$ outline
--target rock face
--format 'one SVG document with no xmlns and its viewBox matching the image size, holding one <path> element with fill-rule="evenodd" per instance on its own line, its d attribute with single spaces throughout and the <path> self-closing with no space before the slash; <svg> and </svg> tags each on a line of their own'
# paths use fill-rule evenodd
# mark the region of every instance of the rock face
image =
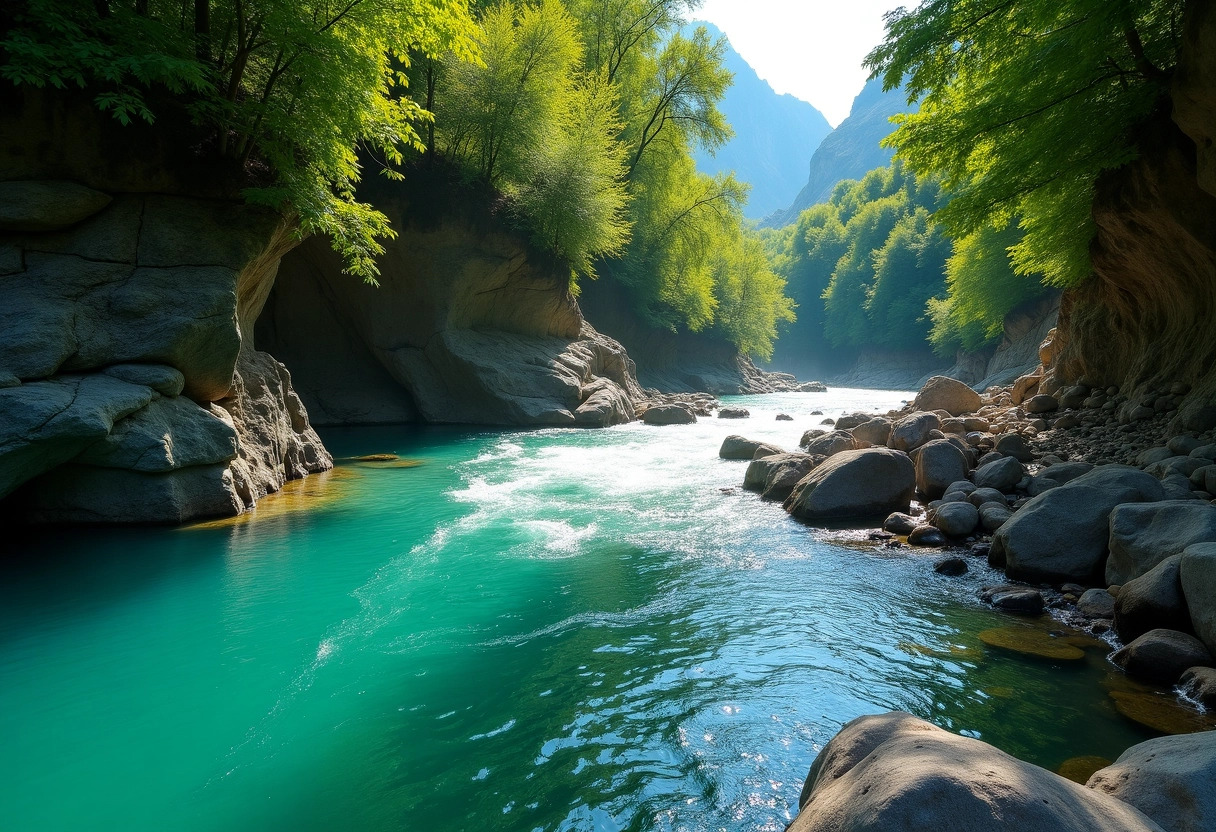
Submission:
<svg viewBox="0 0 1216 832">
<path fill-rule="evenodd" d="M 980 410 L 981 402 L 979 394 L 965 383 L 946 376 L 933 376 L 922 388 L 915 399 L 914 404 L 918 410 L 927 411 L 945 410 L 952 416 L 959 416 Z"/>
<path fill-rule="evenodd" d="M 1216 828 L 1216 731 L 1157 738 L 1135 745 L 1122 754 L 1114 764 L 1098 771 L 1087 782 L 1088 788 L 1129 804 L 1170 832 L 1204 832 Z"/>
<path fill-rule="evenodd" d="M 0 277 L 0 377 L 10 380 L 0 393 L 0 498 L 11 494 L 28 520 L 63 522 L 180 522 L 197 517 L 240 513 L 289 480 L 333 465 L 281 365 L 249 344 L 241 323 L 251 323 L 257 288 L 273 280 L 278 257 L 291 246 L 289 231 L 277 217 L 238 202 L 159 194 L 124 193 L 112 196 L 70 182 L 0 183 L 0 203 L 6 204 L 0 247 L 16 250 L 20 267 Z M 13 207 L 15 190 L 27 201 Z"/>
<path fill-rule="evenodd" d="M 1161 502 L 1117 506 L 1110 516 L 1109 558 L 1106 567 L 1107 584 L 1123 584 L 1146 573 L 1165 559 L 1181 552 L 1193 543 L 1216 542 L 1216 507 L 1205 502 L 1190 500 L 1169 500 Z"/>
<path fill-rule="evenodd" d="M 906 454 L 887 449 L 871 448 L 838 453 L 817 467 L 797 485 L 785 503 L 786 509 L 795 517 L 810 522 L 849 518 L 884 517 L 895 511 L 907 511 L 915 490 L 915 468 Z"/>
<path fill-rule="evenodd" d="M 276 282 L 257 325 L 257 342 L 290 365 L 299 393 L 318 424 L 357 424 L 414 421 L 488 424 L 602 426 L 631 421 L 644 396 L 636 381 L 634 364 L 621 345 L 587 325 L 569 288 L 568 270 L 528 247 L 525 241 L 472 197 L 436 173 L 416 172 L 404 183 L 369 182 L 364 195 L 388 215 L 399 236 L 385 245 L 378 288 L 343 275 L 341 260 L 323 239 L 308 240 L 284 258 Z"/>
<path fill-rule="evenodd" d="M 848 723 L 818 755 L 803 786 L 799 813 L 789 828 L 790 832 L 905 832 L 931 830 L 992 830 L 1060 832 L 1157 832 L 1163 828 L 1131 805 L 1012 757 L 978 740 L 955 735 L 905 713 L 865 716 Z"/>
<path fill-rule="evenodd" d="M 1107 552 L 1109 516 L 1116 506 L 1126 503 L 1157 501 L 1165 496 L 1161 485 L 1156 479 L 1140 470 L 1126 466 L 1110 465 L 1100 467 L 1065 484 L 1032 498 L 994 534 L 992 555 L 999 563 L 1003 560 L 1007 575 L 1020 580 L 1052 582 L 1090 582 L 1101 574 Z"/>
</svg>

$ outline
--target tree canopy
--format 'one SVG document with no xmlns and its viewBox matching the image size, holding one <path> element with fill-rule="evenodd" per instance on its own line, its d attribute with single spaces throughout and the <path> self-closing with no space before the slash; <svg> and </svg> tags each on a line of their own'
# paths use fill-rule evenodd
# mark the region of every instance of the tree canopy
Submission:
<svg viewBox="0 0 1216 832">
<path fill-rule="evenodd" d="M 1072 286 L 1089 275 L 1088 243 L 1094 232 L 1090 211 L 1094 183 L 1102 171 L 1120 166 L 1135 157 L 1133 128 L 1163 99 L 1170 78 L 1181 24 L 1183 0 L 926 0 L 911 10 L 900 8 L 887 15 L 887 38 L 866 60 L 888 89 L 905 87 L 910 100 L 921 99 L 919 112 L 898 117 L 899 129 L 888 139 L 908 166 L 921 175 L 940 174 L 951 201 L 936 214 L 952 236 L 962 239 L 988 226 L 999 230 L 1016 221 L 1023 234 L 1011 249 L 1017 273 L 1042 276 L 1051 286 Z"/>
</svg>

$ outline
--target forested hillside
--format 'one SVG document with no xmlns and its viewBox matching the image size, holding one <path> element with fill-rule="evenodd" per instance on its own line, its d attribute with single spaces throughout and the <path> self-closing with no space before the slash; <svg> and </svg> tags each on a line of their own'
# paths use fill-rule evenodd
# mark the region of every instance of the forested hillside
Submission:
<svg viewBox="0 0 1216 832">
<path fill-rule="evenodd" d="M 701 149 L 694 154 L 699 170 L 711 174 L 731 172 L 751 186 L 744 212 L 747 217 L 758 220 L 789 205 L 797 193 L 806 175 L 808 157 L 832 130 L 825 117 L 812 105 L 789 94 L 778 95 L 728 43 L 724 64 L 734 74 L 734 83 L 727 91 L 719 107 L 736 133 L 727 143 L 713 154 Z M 705 24 L 714 37 L 722 34 L 712 26 Z"/>
</svg>

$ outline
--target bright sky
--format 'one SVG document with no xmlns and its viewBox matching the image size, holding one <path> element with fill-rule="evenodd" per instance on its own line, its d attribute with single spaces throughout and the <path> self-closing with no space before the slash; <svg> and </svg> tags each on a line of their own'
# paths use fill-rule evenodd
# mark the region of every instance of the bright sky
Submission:
<svg viewBox="0 0 1216 832">
<path fill-rule="evenodd" d="M 853 99 L 863 86 L 868 73 L 860 66 L 866 54 L 882 40 L 884 32 L 882 21 L 884 12 L 902 5 L 912 7 L 916 0 L 744 0 L 704 0 L 703 6 L 692 14 L 694 18 L 709 21 L 725 32 L 734 48 L 779 93 L 789 93 L 817 107 L 834 127 L 847 116 Z"/>
</svg>

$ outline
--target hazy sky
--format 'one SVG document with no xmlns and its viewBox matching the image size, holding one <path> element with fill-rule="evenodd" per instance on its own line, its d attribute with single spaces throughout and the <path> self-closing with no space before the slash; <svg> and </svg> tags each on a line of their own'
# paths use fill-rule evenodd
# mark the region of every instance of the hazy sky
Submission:
<svg viewBox="0 0 1216 832">
<path fill-rule="evenodd" d="M 709 21 L 726 33 L 735 49 L 779 93 L 789 93 L 811 103 L 821 111 L 834 127 L 847 116 L 852 100 L 864 85 L 868 73 L 860 66 L 864 56 L 881 41 L 884 33 L 882 18 L 884 12 L 902 5 L 912 7 L 916 0 L 744 0 L 704 0 L 703 6 L 692 15 L 696 18 Z"/>
</svg>

